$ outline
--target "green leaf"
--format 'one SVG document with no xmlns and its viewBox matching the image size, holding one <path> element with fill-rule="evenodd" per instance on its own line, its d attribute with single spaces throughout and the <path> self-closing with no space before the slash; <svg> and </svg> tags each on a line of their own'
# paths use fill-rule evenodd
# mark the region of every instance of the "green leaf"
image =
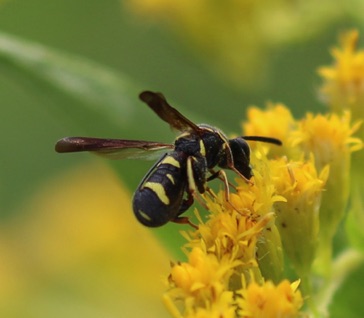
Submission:
<svg viewBox="0 0 364 318">
<path fill-rule="evenodd" d="M 356 250 L 352 249 L 347 249 L 337 256 L 333 265 L 333 271 L 334 275 L 330 281 L 320 292 L 325 295 L 318 304 L 321 306 L 329 305 L 330 317 L 344 317 L 348 318 L 363 317 L 364 312 L 362 304 L 362 284 L 364 277 L 364 268 L 363 263 L 364 259 L 363 254 Z"/>
<path fill-rule="evenodd" d="M 121 135 L 127 132 L 129 136 L 134 133 L 139 137 L 141 131 L 149 132 L 147 136 L 159 136 L 168 133 L 168 126 L 162 122 L 144 106 L 138 98 L 138 94 L 147 88 L 137 84 L 125 76 L 107 67 L 85 58 L 58 51 L 42 45 L 0 32 L 0 64 L 20 70 L 22 75 L 34 77 L 49 86 L 67 96 L 77 100 L 77 108 L 74 103 L 64 103 L 61 110 L 56 111 L 73 119 L 87 130 L 90 125 L 86 120 L 91 117 L 94 123 L 95 119 L 108 125 L 110 130 L 118 131 Z"/>
<path fill-rule="evenodd" d="M 0 32 L 0 60 L 9 62 L 14 66 L 22 68 L 47 81 L 54 86 L 75 97 L 87 103 L 96 110 L 102 111 L 107 116 L 112 118 L 116 115 L 123 115 L 124 123 L 127 124 L 132 110 L 132 105 L 136 104 L 138 91 L 135 86 L 127 79 L 107 68 L 81 57 L 74 56 L 51 49 L 39 44 L 34 43 Z"/>
</svg>

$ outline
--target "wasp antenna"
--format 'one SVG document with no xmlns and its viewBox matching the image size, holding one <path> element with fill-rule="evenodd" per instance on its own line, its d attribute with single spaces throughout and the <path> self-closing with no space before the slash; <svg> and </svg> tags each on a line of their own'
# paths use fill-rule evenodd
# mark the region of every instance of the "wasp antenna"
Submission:
<svg viewBox="0 0 364 318">
<path fill-rule="evenodd" d="M 283 144 L 282 141 L 276 138 L 260 136 L 242 136 L 242 138 L 246 140 L 257 141 L 262 142 L 269 143 L 281 146 Z"/>
</svg>

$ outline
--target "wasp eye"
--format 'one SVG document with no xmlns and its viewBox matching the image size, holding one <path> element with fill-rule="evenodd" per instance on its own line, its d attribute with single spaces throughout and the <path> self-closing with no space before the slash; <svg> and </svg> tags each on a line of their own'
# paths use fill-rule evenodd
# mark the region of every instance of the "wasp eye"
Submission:
<svg viewBox="0 0 364 318">
<path fill-rule="evenodd" d="M 250 150 L 249 146 L 243 138 L 239 137 L 234 139 L 229 140 L 229 144 L 233 158 L 234 163 L 234 167 L 246 178 L 249 179 L 252 177 L 252 173 L 250 165 Z"/>
</svg>

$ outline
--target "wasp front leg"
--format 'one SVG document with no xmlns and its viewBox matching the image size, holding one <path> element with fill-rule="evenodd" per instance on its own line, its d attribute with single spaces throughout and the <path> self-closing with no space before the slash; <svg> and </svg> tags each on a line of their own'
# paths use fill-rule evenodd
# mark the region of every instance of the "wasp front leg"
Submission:
<svg viewBox="0 0 364 318">
<path fill-rule="evenodd" d="M 211 175 L 207 178 L 207 182 L 211 181 L 217 178 L 224 182 L 225 188 L 229 192 L 228 187 L 232 187 L 235 191 L 237 189 L 236 186 L 229 181 L 225 172 L 226 171 L 220 170 L 216 171 L 216 172 L 212 169 L 210 169 L 210 171 Z"/>
<path fill-rule="evenodd" d="M 235 186 L 231 184 L 228 180 L 227 176 L 224 170 L 219 170 L 216 172 L 212 171 L 212 172 L 211 176 L 206 180 L 209 181 L 218 178 L 223 181 L 225 190 L 225 199 L 228 203 L 229 201 L 230 191 L 229 186 L 231 186 L 235 188 Z"/>
<path fill-rule="evenodd" d="M 225 201 L 235 210 L 240 213 L 238 209 L 231 203 L 230 198 L 230 186 L 234 188 L 236 191 L 236 186 L 229 182 L 225 171 L 224 170 L 220 170 L 216 171 L 216 172 L 211 169 L 210 170 L 211 175 L 207 178 L 207 181 L 210 181 L 215 179 L 218 178 L 223 181 L 225 190 Z M 211 193 L 213 196 L 217 196 L 215 194 Z"/>
</svg>

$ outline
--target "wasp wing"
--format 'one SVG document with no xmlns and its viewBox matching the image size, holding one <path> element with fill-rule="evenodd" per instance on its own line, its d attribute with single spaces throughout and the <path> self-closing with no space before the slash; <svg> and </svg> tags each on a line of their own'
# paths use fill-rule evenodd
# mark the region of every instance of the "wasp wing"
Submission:
<svg viewBox="0 0 364 318">
<path fill-rule="evenodd" d="M 169 104 L 163 94 L 157 92 L 145 91 L 139 95 L 140 99 L 144 102 L 163 120 L 168 123 L 171 127 L 183 132 L 184 131 L 194 131 L 198 133 L 202 130 L 197 125 L 188 119 L 179 112 Z"/>
<path fill-rule="evenodd" d="M 174 145 L 156 142 L 137 140 L 109 139 L 82 137 L 66 137 L 58 141 L 55 146 L 55 150 L 60 153 L 79 152 L 88 151 L 110 159 L 146 159 L 151 160 L 159 157 L 162 152 L 166 152 L 168 150 L 174 149 Z"/>
</svg>

